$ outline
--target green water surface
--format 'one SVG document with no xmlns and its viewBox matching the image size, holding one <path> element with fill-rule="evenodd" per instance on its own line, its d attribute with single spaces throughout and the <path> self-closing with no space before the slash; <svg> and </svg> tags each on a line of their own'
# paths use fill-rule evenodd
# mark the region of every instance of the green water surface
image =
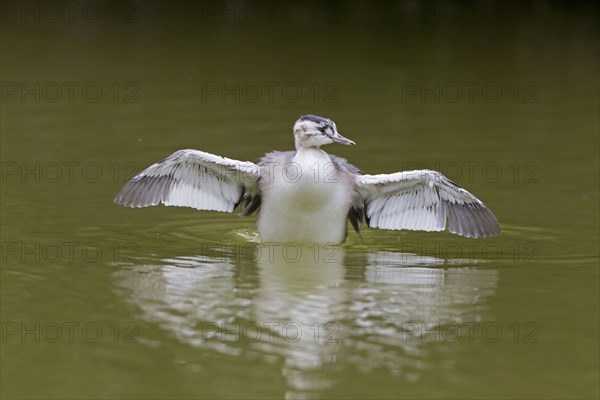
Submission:
<svg viewBox="0 0 600 400">
<path fill-rule="evenodd" d="M 105 16 L 93 24 L 75 15 L 75 21 L 39 21 L 3 14 L 1 41 L 2 266 L 1 271 L 1 394 L 5 398 L 597 398 L 599 394 L 599 180 L 598 13 L 593 7 L 523 6 L 521 14 L 506 14 L 490 21 L 475 16 L 438 21 L 433 14 L 411 14 L 398 3 L 294 3 L 312 17 L 289 21 L 276 12 L 273 20 L 214 16 L 198 3 L 101 3 Z M 341 133 L 358 146 L 329 146 L 324 149 L 348 159 L 367 174 L 421 168 L 438 169 L 485 201 L 500 221 L 502 236 L 477 240 L 441 233 L 363 230 L 362 239 L 352 231 L 342 247 L 261 246 L 254 227 L 255 218 L 183 208 L 126 209 L 111 200 L 129 176 L 179 149 L 193 148 L 241 160 L 257 161 L 266 151 L 291 149 L 293 120 L 308 112 L 334 118 Z M 133 5 L 133 20 L 113 19 L 117 4 Z"/>
</svg>

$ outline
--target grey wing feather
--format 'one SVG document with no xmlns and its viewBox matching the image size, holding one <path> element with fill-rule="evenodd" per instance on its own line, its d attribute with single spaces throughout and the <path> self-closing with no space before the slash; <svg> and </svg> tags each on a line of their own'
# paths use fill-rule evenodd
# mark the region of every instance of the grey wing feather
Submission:
<svg viewBox="0 0 600 400">
<path fill-rule="evenodd" d="M 230 212 L 241 202 L 243 196 L 255 193 L 257 189 L 257 182 L 260 176 L 260 170 L 256 164 L 234 160 L 195 150 L 179 150 L 163 160 L 149 167 L 131 179 L 121 190 L 114 199 L 115 203 L 130 207 L 144 207 L 162 204 L 169 206 L 183 206 L 195 208 L 201 210 L 210 210 Z"/>
<path fill-rule="evenodd" d="M 402 229 L 430 231 L 441 231 L 445 229 L 447 221 L 450 233 L 473 238 L 500 235 L 500 229 L 495 216 L 479 199 L 438 172 L 429 170 L 417 170 L 385 175 L 361 175 L 357 176 L 358 188 L 365 205 L 365 215 L 368 225 L 375 228 L 398 230 Z"/>
</svg>

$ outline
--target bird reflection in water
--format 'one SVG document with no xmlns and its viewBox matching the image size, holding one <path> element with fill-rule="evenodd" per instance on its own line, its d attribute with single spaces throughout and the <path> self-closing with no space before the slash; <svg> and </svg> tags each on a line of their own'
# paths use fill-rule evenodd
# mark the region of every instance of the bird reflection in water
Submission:
<svg viewBox="0 0 600 400">
<path fill-rule="evenodd" d="M 142 320 L 155 324 L 183 344 L 231 355 L 280 365 L 287 389 L 286 397 L 315 394 L 335 386 L 337 373 L 351 365 L 364 373 L 382 367 L 410 381 L 416 381 L 427 368 L 428 342 L 446 340 L 431 331 L 437 326 L 464 324 L 490 319 L 487 300 L 495 295 L 498 279 L 497 270 L 473 266 L 449 267 L 447 261 L 434 257 L 392 252 L 346 252 L 343 247 L 311 246 L 306 247 L 260 244 L 242 253 L 234 246 L 221 248 L 218 253 L 167 258 L 150 263 L 124 267 L 116 273 L 117 292 L 140 309 Z"/>
</svg>

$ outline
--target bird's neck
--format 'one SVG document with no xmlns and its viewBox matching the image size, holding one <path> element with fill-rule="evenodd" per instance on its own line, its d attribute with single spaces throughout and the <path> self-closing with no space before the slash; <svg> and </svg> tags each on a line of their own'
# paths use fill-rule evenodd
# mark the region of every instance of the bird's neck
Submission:
<svg viewBox="0 0 600 400">
<path fill-rule="evenodd" d="M 326 154 L 323 150 L 316 146 L 310 147 L 299 146 L 296 150 L 296 155 L 301 157 L 306 156 L 310 156 Z"/>
</svg>

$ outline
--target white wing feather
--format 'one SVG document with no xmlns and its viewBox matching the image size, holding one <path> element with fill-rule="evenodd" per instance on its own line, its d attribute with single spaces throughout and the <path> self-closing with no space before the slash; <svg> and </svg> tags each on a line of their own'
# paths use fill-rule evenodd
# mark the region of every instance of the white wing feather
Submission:
<svg viewBox="0 0 600 400">
<path fill-rule="evenodd" d="M 253 192 L 257 190 L 260 171 L 258 165 L 250 162 L 243 162 L 195 150 L 179 150 L 163 160 L 149 167 L 131 179 L 115 197 L 114 202 L 129 207 L 143 207 L 156 205 L 162 203 L 168 206 L 183 206 L 190 207 L 200 210 L 211 210 L 227 212 L 231 212 L 240 201 L 245 192 Z"/>
<path fill-rule="evenodd" d="M 357 175 L 358 190 L 364 201 L 366 218 L 369 226 L 375 228 L 401 230 L 443 231 L 448 220 L 449 232 L 468 237 L 482 237 L 498 235 L 500 230 L 497 220 L 491 211 L 478 199 L 468 191 L 460 187 L 439 172 L 428 170 L 417 170 L 391 174 L 371 175 Z"/>
</svg>

